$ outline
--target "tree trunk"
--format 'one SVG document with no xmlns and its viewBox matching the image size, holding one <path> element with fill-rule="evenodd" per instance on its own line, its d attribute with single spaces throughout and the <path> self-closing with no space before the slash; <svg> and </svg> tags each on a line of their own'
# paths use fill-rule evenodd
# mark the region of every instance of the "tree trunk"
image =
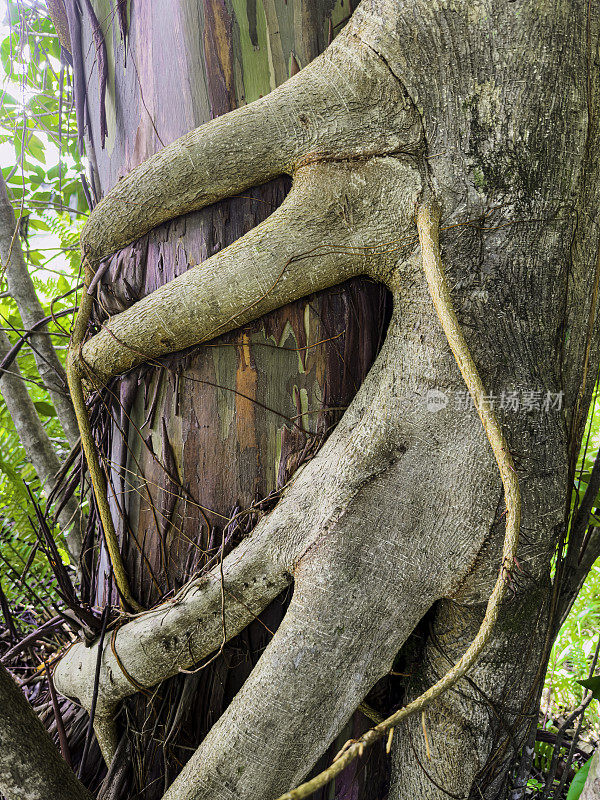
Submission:
<svg viewBox="0 0 600 800">
<path fill-rule="evenodd" d="M 56 749 L 48 733 L 29 705 L 23 693 L 4 666 L 0 664 L 0 743 L 2 747 L 2 758 L 0 762 L 0 790 L 7 800 L 18 800 L 25 797 L 34 800 L 51 797 L 57 800 L 92 800 L 92 796 L 80 783 Z"/>
<path fill-rule="evenodd" d="M 506 798 L 519 752 L 536 720 L 538 697 L 565 585 L 577 585 L 580 541 L 573 539 L 552 583 L 550 561 L 564 531 L 577 449 L 598 364 L 599 221 L 598 214 L 599 10 L 586 0 L 568 3 L 419 0 L 365 0 L 324 55 L 305 65 L 326 43 L 329 13 L 335 24 L 349 9 L 283 3 L 217 5 L 182 2 L 131 5 L 126 68 L 116 28 L 107 31 L 106 142 L 102 149 L 102 91 L 87 93 L 96 192 L 112 191 L 91 217 L 82 241 L 91 262 L 118 249 L 98 287 L 99 307 L 113 318 L 81 350 L 81 364 L 108 383 L 101 447 L 110 459 L 113 507 L 132 584 L 144 606 L 155 602 L 204 565 L 213 568 L 168 603 L 123 625 L 105 650 L 98 707 L 105 754 L 115 751 L 114 710 L 118 701 L 170 677 L 144 700 L 127 701 L 127 721 L 135 739 L 137 788 L 166 800 L 276 799 L 302 780 L 343 729 L 365 695 L 385 714 L 445 674 L 475 638 L 499 571 L 510 590 L 483 656 L 465 679 L 393 734 L 389 786 L 383 756 L 354 764 L 335 786 L 336 797 Z M 428 295 L 414 223 L 414 209 L 434 197 L 442 205 L 442 251 L 460 323 L 508 441 L 524 498 L 518 562 L 502 562 L 505 507 L 496 465 Z M 75 645 L 56 670 L 57 687 L 89 706 L 89 673 L 97 651 Z M 364 381 L 388 318 L 383 291 L 362 282 L 272 310 L 357 275 L 367 275 L 390 289 L 395 304 L 384 346 Z M 99 59 L 87 2 L 81 37 L 88 87 L 96 84 Z M 282 183 L 247 189 L 283 173 L 293 175 L 293 189 L 271 219 L 220 253 L 284 198 Z M 330 437 L 278 497 L 296 467 L 312 455 L 335 419 L 327 408 L 345 406 L 360 383 L 360 390 Z M 126 171 L 201 122 L 261 96 L 266 96 L 189 134 L 119 181 Z M 107 561 L 101 552 L 89 596 L 102 605 L 107 599 Z M 294 591 L 283 621 L 256 664 L 288 600 L 264 609 L 293 579 Z M 221 655 L 202 670 L 172 679 L 217 651 Z M 400 692 L 384 677 L 392 671 L 408 674 Z M 174 782 L 174 775 L 199 740 L 203 741 Z M 297 69 L 303 69 L 266 98 L 267 91 Z M 110 20 L 109 7 L 97 3 L 98 20 Z M 221 560 L 252 526 L 253 533 Z M 243 190 L 247 197 L 215 202 Z"/>
<path fill-rule="evenodd" d="M 112 384 L 105 396 L 106 410 L 98 434 L 111 465 L 111 503 L 134 595 L 147 608 L 180 586 L 206 564 L 225 555 L 271 506 L 298 466 L 316 452 L 360 386 L 383 340 L 389 305 L 385 289 L 366 279 L 357 279 L 324 293 L 310 295 L 230 334 L 215 339 L 208 348 L 198 348 L 133 371 Z M 353 10 L 346 2 L 242 1 L 231 6 L 218 0 L 134 3 L 128 8 L 127 44 L 107 1 L 92 3 L 107 49 L 108 78 L 106 93 L 107 137 L 102 147 L 97 49 L 93 45 L 93 18 L 85 2 L 79 15 L 85 67 L 75 62 L 75 80 L 87 86 L 86 148 L 94 165 L 92 183 L 98 198 L 111 189 L 121 176 L 190 129 L 268 93 L 321 52 Z M 164 685 L 160 702 L 132 701 L 128 708 L 129 727 L 145 733 L 133 737 L 136 790 L 147 800 L 158 797 L 242 685 L 286 611 L 287 591 L 238 637 L 225 645 L 222 655 L 197 674 L 179 677 Z M 118 312 L 239 238 L 275 210 L 288 192 L 289 180 L 283 178 L 164 225 L 113 257 L 97 289 L 99 317 Z M 108 560 L 102 547 L 97 562 L 91 563 L 90 601 L 103 607 L 107 600 Z M 357 714 L 356 730 L 367 727 L 364 715 Z M 236 140 L 228 145 L 235 156 Z"/>
</svg>

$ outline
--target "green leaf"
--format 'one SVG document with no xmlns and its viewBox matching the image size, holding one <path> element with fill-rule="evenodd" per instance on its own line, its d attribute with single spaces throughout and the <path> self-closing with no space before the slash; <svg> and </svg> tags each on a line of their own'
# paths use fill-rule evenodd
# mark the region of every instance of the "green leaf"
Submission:
<svg viewBox="0 0 600 800">
<path fill-rule="evenodd" d="M 578 800 L 583 790 L 591 764 L 593 757 L 592 757 L 579 769 L 572 781 L 567 795 L 566 800 Z"/>
<path fill-rule="evenodd" d="M 64 276 L 60 276 L 58 280 L 57 285 L 57 289 L 60 294 L 65 294 L 72 288 L 70 284 Z"/>
<path fill-rule="evenodd" d="M 11 483 L 15 492 L 19 495 L 21 499 L 26 501 L 27 505 L 30 502 L 21 477 L 8 461 L 5 461 L 0 455 L 0 470 L 8 479 Z"/>
<path fill-rule="evenodd" d="M 10 37 L 6 37 L 2 42 L 0 46 L 0 59 L 4 67 L 6 74 L 10 74 L 10 67 L 11 39 Z"/>
<path fill-rule="evenodd" d="M 9 175 L 13 168 L 11 167 L 3 167 L 3 173 L 5 180 L 9 183 L 14 183 L 20 186 L 22 185 L 22 178 L 18 171 L 14 172 L 9 178 Z"/>
<path fill-rule="evenodd" d="M 46 417 L 56 417 L 56 412 L 53 405 L 51 403 L 43 401 L 35 401 L 34 405 L 39 414 Z"/>
<path fill-rule="evenodd" d="M 48 226 L 46 222 L 40 219 L 35 219 L 30 217 L 29 222 L 29 226 L 31 229 L 43 231 L 50 231 L 50 227 Z"/>
<path fill-rule="evenodd" d="M 29 153 L 37 160 L 45 164 L 45 149 L 43 143 L 36 135 L 32 134 L 28 138 L 26 148 Z"/>
<path fill-rule="evenodd" d="M 40 252 L 32 250 L 29 254 L 29 259 L 30 264 L 36 267 L 41 267 L 44 262 L 44 257 Z"/>
<path fill-rule="evenodd" d="M 48 169 L 47 174 L 47 180 L 52 181 L 59 178 L 60 172 L 60 164 L 57 164 Z"/>
<path fill-rule="evenodd" d="M 577 681 L 580 685 L 592 691 L 593 698 L 599 701 L 600 697 L 600 676 L 595 676 L 588 679 Z"/>
<path fill-rule="evenodd" d="M 43 203 L 48 203 L 51 199 L 51 193 L 47 191 L 36 191 L 34 194 L 36 201 Z"/>
</svg>

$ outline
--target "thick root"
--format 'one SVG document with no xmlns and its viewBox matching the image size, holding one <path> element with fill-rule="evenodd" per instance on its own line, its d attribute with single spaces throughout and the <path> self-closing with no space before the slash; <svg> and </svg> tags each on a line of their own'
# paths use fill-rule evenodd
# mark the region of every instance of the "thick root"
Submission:
<svg viewBox="0 0 600 800">
<path fill-rule="evenodd" d="M 293 188 L 283 204 L 265 221 L 233 244 L 109 320 L 104 330 L 83 345 L 80 368 L 103 381 L 144 361 L 192 346 L 247 323 L 282 305 L 360 274 L 368 273 L 376 277 L 391 269 L 402 249 L 402 239 L 411 239 L 409 224 L 421 186 L 420 175 L 410 159 L 374 158 L 363 162 L 317 163 L 303 167 L 296 173 Z M 399 238 L 396 247 L 390 241 L 390 230 Z"/>
<path fill-rule="evenodd" d="M 125 176 L 94 209 L 82 233 L 82 249 L 94 264 L 164 222 L 232 195 L 284 173 L 291 173 L 304 161 L 363 157 L 393 153 L 417 153 L 423 143 L 420 118 L 402 86 L 375 52 L 350 33 L 343 33 L 325 52 L 299 73 L 265 97 L 209 122 L 172 143 Z"/>
</svg>

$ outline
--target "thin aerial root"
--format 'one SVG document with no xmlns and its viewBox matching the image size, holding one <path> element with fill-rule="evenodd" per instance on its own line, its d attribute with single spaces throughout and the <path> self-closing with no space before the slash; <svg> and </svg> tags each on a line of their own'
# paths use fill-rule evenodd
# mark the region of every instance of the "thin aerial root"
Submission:
<svg viewBox="0 0 600 800">
<path fill-rule="evenodd" d="M 422 711 L 421 716 L 421 721 L 426 750 L 426 754 L 428 761 L 431 761 L 432 756 L 431 755 L 430 747 L 427 732 L 425 713 L 425 711 Z"/>
<path fill-rule="evenodd" d="M 111 563 L 118 592 L 124 603 L 136 612 L 144 610 L 132 596 L 108 502 L 106 480 L 99 461 L 85 400 L 81 375 L 77 363 L 85 336 L 92 309 L 93 300 L 86 290 L 91 275 L 87 274 L 79 310 L 74 324 L 67 361 L 66 373 L 81 438 L 82 447 L 88 466 L 109 557 Z M 86 260 L 86 274 L 90 271 Z"/>
<path fill-rule="evenodd" d="M 344 751 L 328 768 L 312 779 L 278 798 L 278 800 L 302 800 L 329 783 L 370 746 L 387 734 L 408 717 L 423 711 L 467 673 L 491 638 L 491 634 L 498 617 L 501 603 L 506 593 L 507 579 L 514 567 L 519 535 L 521 500 L 518 480 L 509 449 L 496 416 L 486 399 L 486 392 L 456 316 L 442 265 L 439 242 L 440 209 L 435 202 L 419 205 L 417 221 L 424 270 L 435 309 L 453 354 L 475 405 L 496 460 L 504 488 L 506 511 L 506 527 L 501 568 L 488 602 L 483 621 L 475 638 L 460 660 L 438 681 L 417 698 L 366 733 Z"/>
<path fill-rule="evenodd" d="M 390 755 L 393 738 L 395 728 L 393 726 L 389 731 L 386 744 L 386 754 Z"/>
</svg>

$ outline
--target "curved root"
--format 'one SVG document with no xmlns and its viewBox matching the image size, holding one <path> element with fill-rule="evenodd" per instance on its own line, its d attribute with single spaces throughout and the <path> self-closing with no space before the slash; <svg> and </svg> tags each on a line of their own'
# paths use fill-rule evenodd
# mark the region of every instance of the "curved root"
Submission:
<svg viewBox="0 0 600 800">
<path fill-rule="evenodd" d="M 460 660 L 438 681 L 417 698 L 374 727 L 352 744 L 329 767 L 314 778 L 281 796 L 277 800 L 301 800 L 327 784 L 339 774 L 355 759 L 362 756 L 365 749 L 392 731 L 405 719 L 424 710 L 468 672 L 490 639 L 506 590 L 507 576 L 513 567 L 519 538 L 521 499 L 518 481 L 510 453 L 499 423 L 493 410 L 485 400 L 485 390 L 456 316 L 442 265 L 439 241 L 440 210 L 436 202 L 420 204 L 417 215 L 417 224 L 422 253 L 423 267 L 434 306 L 450 347 L 474 402 L 495 457 L 504 488 L 506 508 L 506 529 L 503 550 L 503 559 L 499 574 L 488 602 L 484 618 L 475 638 Z"/>
</svg>

